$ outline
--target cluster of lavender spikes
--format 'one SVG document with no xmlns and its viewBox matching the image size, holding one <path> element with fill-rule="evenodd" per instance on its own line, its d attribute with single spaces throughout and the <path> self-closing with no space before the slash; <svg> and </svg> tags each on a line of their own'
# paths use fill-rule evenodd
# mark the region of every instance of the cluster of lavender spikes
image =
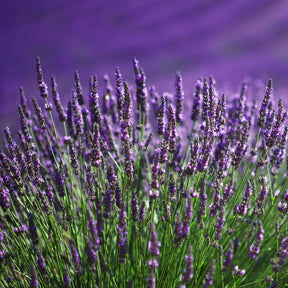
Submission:
<svg viewBox="0 0 288 288">
<path fill-rule="evenodd" d="M 55 78 L 51 78 L 51 96 L 43 75 L 40 59 L 37 57 L 37 78 L 41 99 L 32 98 L 33 112 L 29 109 L 23 88 L 20 89 L 19 117 L 21 129 L 16 140 L 8 128 L 4 129 L 5 139 L 0 154 L 0 287 L 205 287 L 283 287 L 288 284 L 287 269 L 287 256 L 288 173 L 286 113 L 280 98 L 276 111 L 272 97 L 272 83 L 270 79 L 259 110 L 256 101 L 248 101 L 249 86 L 244 82 L 238 97 L 232 99 L 220 94 L 212 77 L 197 80 L 194 95 L 185 95 L 181 73 L 176 74 L 175 93 L 159 95 L 154 86 L 147 87 L 145 72 L 134 58 L 135 87 L 124 80 L 118 67 L 115 74 L 115 94 L 108 76 L 104 75 L 104 91 L 99 93 L 97 76 L 91 77 L 88 98 L 83 92 L 79 74 L 75 71 L 75 86 L 66 107 L 62 104 Z"/>
</svg>

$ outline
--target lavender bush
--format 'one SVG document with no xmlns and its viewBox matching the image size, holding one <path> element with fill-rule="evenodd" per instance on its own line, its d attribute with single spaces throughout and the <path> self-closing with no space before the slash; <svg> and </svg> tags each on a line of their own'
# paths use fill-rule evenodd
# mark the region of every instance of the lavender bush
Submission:
<svg viewBox="0 0 288 288">
<path fill-rule="evenodd" d="M 287 139 L 286 113 L 280 99 L 275 109 L 272 98 L 272 80 L 268 83 L 262 104 L 247 101 L 247 86 L 244 82 L 238 98 L 218 94 L 214 78 L 198 80 L 193 96 L 184 95 L 181 73 L 176 74 L 175 95 L 165 93 L 160 96 L 153 87 L 146 88 L 146 75 L 134 58 L 135 88 L 124 82 L 120 70 L 116 69 L 116 88 L 112 89 L 108 75 L 104 77 L 105 89 L 99 97 L 97 76 L 91 78 L 88 98 L 83 94 L 79 74 L 75 72 L 75 85 L 71 99 L 64 108 L 59 96 L 55 79 L 51 80 L 51 96 L 43 75 L 39 57 L 37 59 L 37 76 L 41 98 L 32 100 L 33 108 L 31 112 L 22 88 L 19 112 L 21 129 L 16 141 L 7 127 L 4 131 L 5 141 L 0 157 L 0 287 L 223 287 L 284 287 L 288 282 L 287 272 L 288 242 L 287 228 L 288 194 L 286 143 Z"/>
</svg>

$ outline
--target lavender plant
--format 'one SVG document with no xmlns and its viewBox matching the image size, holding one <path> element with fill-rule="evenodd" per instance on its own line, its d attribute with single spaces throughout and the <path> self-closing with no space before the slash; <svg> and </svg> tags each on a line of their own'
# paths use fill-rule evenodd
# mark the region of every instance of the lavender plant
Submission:
<svg viewBox="0 0 288 288">
<path fill-rule="evenodd" d="M 288 202 L 286 113 L 280 99 L 276 113 L 273 107 L 272 83 L 270 79 L 258 113 L 255 102 L 246 100 L 248 86 L 244 83 L 236 99 L 220 95 L 213 77 L 197 81 L 194 95 L 184 94 L 182 75 L 176 72 L 175 96 L 167 93 L 159 95 L 154 87 L 147 87 L 145 72 L 134 58 L 135 86 L 125 82 L 118 67 L 115 76 L 115 94 L 108 76 L 104 76 L 104 92 L 98 92 L 98 80 L 96 76 L 91 77 L 88 96 L 83 94 L 79 73 L 75 71 L 75 87 L 65 109 L 59 94 L 55 78 L 52 76 L 51 95 L 43 74 L 39 58 L 37 58 L 37 77 L 41 99 L 32 98 L 33 110 L 29 109 L 23 89 L 20 90 L 21 99 L 19 107 L 20 130 L 16 139 L 7 127 L 4 131 L 5 139 L 0 156 L 0 287 L 217 287 L 283 287 L 288 284 L 287 268 L 288 246 L 287 224 Z"/>
</svg>

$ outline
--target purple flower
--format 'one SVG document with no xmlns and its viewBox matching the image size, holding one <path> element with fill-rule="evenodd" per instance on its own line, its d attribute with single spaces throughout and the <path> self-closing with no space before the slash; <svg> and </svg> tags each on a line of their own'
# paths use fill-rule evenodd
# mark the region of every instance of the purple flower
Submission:
<svg viewBox="0 0 288 288">
<path fill-rule="evenodd" d="M 215 259 L 212 259 L 207 275 L 205 277 L 205 282 L 203 287 L 205 288 L 210 287 L 213 285 L 213 281 L 215 274 L 216 269 L 215 264 Z"/>
<path fill-rule="evenodd" d="M 106 182 L 105 186 L 106 186 L 104 193 L 102 202 L 104 209 L 103 217 L 107 219 L 111 216 L 110 215 L 112 209 L 113 201 L 112 197 L 112 193 L 109 182 Z"/>
<path fill-rule="evenodd" d="M 272 130 L 270 134 L 266 139 L 266 145 L 271 148 L 272 147 L 273 147 L 278 140 L 281 131 L 281 127 L 283 122 L 283 108 L 282 99 L 279 99 L 278 106 L 278 112 L 276 118 L 276 120 L 272 128 Z"/>
<path fill-rule="evenodd" d="M 117 108 L 119 117 L 119 121 L 121 121 L 122 116 L 123 102 L 123 96 L 122 75 L 120 72 L 119 67 L 118 68 L 117 66 L 115 75 L 116 81 L 116 90 L 117 104 Z"/>
<path fill-rule="evenodd" d="M 201 180 L 199 187 L 200 185 L 200 203 L 199 208 L 197 212 L 197 223 L 199 224 L 199 228 L 202 229 L 204 228 L 204 224 L 202 220 L 202 215 L 203 217 L 206 213 L 206 209 L 207 195 L 205 189 L 205 179 L 203 176 Z"/>
<path fill-rule="evenodd" d="M 70 252 L 72 257 L 72 261 L 74 266 L 75 272 L 77 276 L 81 276 L 83 273 L 83 269 L 82 267 L 80 258 L 79 253 L 72 239 L 69 239 Z"/>
<path fill-rule="evenodd" d="M 180 123 L 183 119 L 182 110 L 183 112 L 183 105 L 184 95 L 182 77 L 180 73 L 181 72 L 177 72 L 176 77 L 176 81 L 175 85 L 176 89 L 176 96 L 175 94 L 176 102 L 176 119 L 177 123 Z"/>
<path fill-rule="evenodd" d="M 86 240 L 86 244 L 87 260 L 89 268 L 90 271 L 94 271 L 96 266 L 97 256 L 97 246 L 95 247 L 94 243 L 91 241 Z"/>
<path fill-rule="evenodd" d="M 273 270 L 275 273 L 280 272 L 282 268 L 285 264 L 288 258 L 288 237 L 286 237 L 281 241 L 281 245 L 278 251 L 276 256 L 278 257 L 277 261 L 273 261 Z"/>
<path fill-rule="evenodd" d="M 83 114 L 82 116 L 80 104 L 76 94 L 75 95 L 75 91 L 73 91 L 72 94 L 71 104 L 72 114 L 72 118 L 73 124 L 75 128 L 76 136 L 78 137 L 82 136 L 82 135 L 84 131 L 83 129 L 84 127 Z"/>
<path fill-rule="evenodd" d="M 175 236 L 174 243 L 178 244 L 181 240 L 183 236 L 183 224 L 181 220 L 180 213 L 178 210 L 176 213 L 174 228 L 174 233 L 176 237 Z"/>
<path fill-rule="evenodd" d="M 172 155 L 173 154 L 176 152 L 176 122 L 175 113 L 173 108 L 170 104 L 168 107 L 168 113 L 167 111 L 168 119 L 168 126 L 170 127 L 169 132 L 170 130 L 169 145 L 169 151 Z"/>
<path fill-rule="evenodd" d="M 233 257 L 233 243 L 231 239 L 229 242 L 229 245 L 228 250 L 226 254 L 225 259 L 223 262 L 223 271 L 226 271 L 229 267 L 233 266 L 233 261 L 232 263 Z"/>
<path fill-rule="evenodd" d="M 264 213 L 263 209 L 264 211 L 265 200 L 268 194 L 268 190 L 265 178 L 261 176 L 260 178 L 259 176 L 259 181 L 261 184 L 261 188 L 260 193 L 257 200 L 257 207 L 255 212 L 258 214 L 262 214 Z"/>
<path fill-rule="evenodd" d="M 258 228 L 256 236 L 254 243 L 250 246 L 249 253 L 249 257 L 253 259 L 255 259 L 258 255 L 260 252 L 260 247 L 262 240 L 263 242 L 264 236 L 264 230 L 262 226 L 262 224 L 260 220 L 259 219 L 257 223 L 258 227 Z"/>
<path fill-rule="evenodd" d="M 183 274 L 181 278 L 182 282 L 187 283 L 193 278 L 193 259 L 192 250 L 192 246 L 189 246 L 188 248 L 188 252 L 186 256 L 185 257 L 186 267 L 184 269 Z"/>
<path fill-rule="evenodd" d="M 54 179 L 56 187 L 56 189 L 60 197 L 64 197 L 65 195 L 65 185 L 64 172 L 61 166 L 59 169 L 58 169 L 56 165 L 53 165 L 54 173 Z"/>
<path fill-rule="evenodd" d="M 183 224 L 183 234 L 182 232 L 183 237 L 187 237 L 189 235 L 191 222 L 193 210 L 192 202 L 192 198 L 190 197 L 188 197 L 186 201 L 186 206 L 184 219 Z"/>
<path fill-rule="evenodd" d="M 271 96 L 272 90 L 272 80 L 270 79 L 266 88 L 266 90 L 264 98 L 259 112 L 260 116 L 260 117 L 257 124 L 260 128 L 263 127 L 264 127 L 266 121 L 267 113 L 268 104 Z"/>
<path fill-rule="evenodd" d="M 156 231 L 155 225 L 151 223 L 150 225 L 151 229 L 150 236 L 150 240 L 148 242 L 148 249 L 150 252 L 152 257 L 157 258 L 159 256 L 160 252 L 159 248 L 161 245 L 160 241 L 159 243 L 158 241 L 158 237 Z"/>
<path fill-rule="evenodd" d="M 151 168 L 152 172 L 151 178 L 152 176 L 151 188 L 154 189 L 159 189 L 160 186 L 158 177 L 161 166 L 159 157 L 160 155 L 160 151 L 158 148 L 155 150 L 153 164 Z"/>
<path fill-rule="evenodd" d="M 46 98 L 48 97 L 48 87 L 46 83 L 44 82 L 42 69 L 39 56 L 38 58 L 37 56 L 36 61 L 36 68 L 38 84 L 41 95 L 41 97 Z"/>
<path fill-rule="evenodd" d="M 99 126 L 101 123 L 101 112 L 100 108 L 98 90 L 97 92 L 98 87 L 97 76 L 93 76 L 95 77 L 91 77 L 90 82 L 89 102 L 89 109 L 91 117 L 91 122 L 92 124 L 97 123 Z"/>
<path fill-rule="evenodd" d="M 67 267 L 63 266 L 63 286 L 61 287 L 66 288 L 70 288 L 71 286 L 71 279 L 69 275 L 69 272 Z"/>
<path fill-rule="evenodd" d="M 47 270 L 46 272 L 46 264 L 45 259 L 42 254 L 39 248 L 36 246 L 35 248 L 37 256 L 36 263 L 37 261 L 38 268 L 40 272 L 42 275 L 46 274 Z"/>
<path fill-rule="evenodd" d="M 136 97 L 138 110 L 141 111 L 141 116 L 142 122 L 145 116 L 145 123 L 148 115 L 146 115 L 148 111 L 148 102 L 147 100 L 148 96 L 148 92 L 146 86 L 146 77 L 144 72 L 142 68 L 140 70 L 139 65 L 139 63 L 134 57 L 133 62 L 134 71 L 136 86 Z"/>
<path fill-rule="evenodd" d="M 74 78 L 75 76 L 75 85 L 76 95 L 79 103 L 82 107 L 84 105 L 84 101 L 82 89 L 80 82 L 79 74 L 78 71 L 75 71 Z"/>
<path fill-rule="evenodd" d="M 173 202 L 175 201 L 175 196 L 176 190 L 175 181 L 174 174 L 172 171 L 170 174 L 169 181 L 169 185 L 168 185 L 170 197 L 170 201 Z"/>
<path fill-rule="evenodd" d="M 8 189 L 4 187 L 0 187 L 0 205 L 3 209 L 4 211 L 10 207 L 10 202 L 9 191 Z"/>
<path fill-rule="evenodd" d="M 67 120 L 67 114 L 65 112 L 60 100 L 59 94 L 57 90 L 57 86 L 56 81 L 54 77 L 51 77 L 52 89 L 53 101 L 56 108 L 57 114 L 58 112 L 59 121 L 64 122 Z"/>
<path fill-rule="evenodd" d="M 225 215 L 225 206 L 220 206 L 218 214 L 219 215 L 215 224 L 214 225 L 215 229 L 216 227 L 215 238 L 216 240 L 220 240 L 222 237 L 222 233 L 224 226 L 225 220 L 226 222 Z"/>
<path fill-rule="evenodd" d="M 126 259 L 127 247 L 127 241 L 128 243 L 127 236 L 127 231 L 126 214 L 124 205 L 122 202 L 121 207 L 118 212 L 118 217 L 119 221 L 117 227 L 118 238 L 119 254 L 119 260 L 121 263 L 125 263 Z"/>
<path fill-rule="evenodd" d="M 148 270 L 147 287 L 150 288 L 154 288 L 156 287 L 155 270 L 158 266 L 158 261 L 156 259 L 148 260 Z"/>
<path fill-rule="evenodd" d="M 252 189 L 250 181 L 248 179 L 247 184 L 247 186 L 245 191 L 244 194 L 242 201 L 237 207 L 236 209 L 237 213 L 241 216 L 245 215 L 247 212 L 248 207 L 249 203 L 249 198 L 251 197 L 252 193 Z"/>
<path fill-rule="evenodd" d="M 248 126 L 249 124 L 247 120 L 242 120 L 242 122 L 240 127 L 239 136 L 238 134 L 239 139 L 236 144 L 236 147 L 234 152 L 232 155 L 232 166 L 234 166 L 236 170 L 237 169 L 246 152 L 247 148 L 246 141 L 247 143 L 248 135 Z"/>
<path fill-rule="evenodd" d="M 199 79 L 196 84 L 196 92 L 194 94 L 193 102 L 193 106 L 192 111 L 191 118 L 194 122 L 198 120 L 199 120 L 200 112 L 200 99 L 202 87 L 202 83 L 201 79 Z"/>
<path fill-rule="evenodd" d="M 35 227 L 34 220 L 33 221 L 34 216 L 35 215 L 31 214 L 29 216 L 29 231 L 33 245 L 38 245 L 39 241 L 37 232 L 37 228 Z"/>
<path fill-rule="evenodd" d="M 31 261 L 30 266 L 30 276 L 31 278 L 30 283 L 30 287 L 33 288 L 37 288 L 39 286 L 38 277 L 35 270 L 34 264 Z"/>
<path fill-rule="evenodd" d="M 165 94 L 161 96 L 161 102 L 157 112 L 157 116 L 156 120 L 157 122 L 157 133 L 162 136 L 165 130 L 165 120 L 164 118 L 166 110 L 167 101 L 167 97 Z"/>
<path fill-rule="evenodd" d="M 209 112 L 209 106 L 208 89 L 209 91 L 208 83 L 206 78 L 204 78 L 203 85 L 203 94 L 202 111 L 202 119 L 204 123 L 207 119 Z"/>
<path fill-rule="evenodd" d="M 244 269 L 241 270 L 239 267 L 240 266 L 236 266 L 235 265 L 234 270 L 232 274 L 234 275 L 234 274 L 239 276 L 243 276 L 246 272 L 246 270 Z"/>
<path fill-rule="evenodd" d="M 41 128 L 41 129 L 45 130 L 47 128 L 45 118 L 43 114 L 42 110 L 39 105 L 35 97 L 32 97 L 33 107 L 34 105 L 34 110 L 36 115 Z"/>
<path fill-rule="evenodd" d="M 133 193 L 131 201 L 132 218 L 132 219 L 134 222 L 138 222 L 139 218 L 138 214 L 139 210 L 137 195 L 136 193 Z"/>
<path fill-rule="evenodd" d="M 145 206 L 145 201 L 142 201 L 139 212 L 139 220 L 142 224 L 143 223 L 145 216 L 145 209 L 146 211 Z"/>
</svg>

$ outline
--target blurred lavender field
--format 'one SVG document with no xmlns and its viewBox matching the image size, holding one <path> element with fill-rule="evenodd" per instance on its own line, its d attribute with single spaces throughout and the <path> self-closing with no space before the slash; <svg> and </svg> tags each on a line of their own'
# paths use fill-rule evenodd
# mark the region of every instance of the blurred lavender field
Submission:
<svg viewBox="0 0 288 288">
<path fill-rule="evenodd" d="M 46 81 L 50 84 L 50 76 L 55 75 L 61 96 L 68 99 L 74 86 L 74 71 L 78 69 L 84 90 L 87 91 L 89 75 L 96 74 L 100 77 L 106 72 L 114 83 L 115 66 L 119 66 L 124 78 L 129 81 L 133 82 L 132 58 L 136 57 L 146 72 L 148 85 L 154 84 L 159 92 L 174 91 L 174 78 L 176 70 L 180 70 L 183 75 L 186 98 L 193 90 L 196 79 L 200 76 L 214 75 L 219 88 L 231 87 L 237 90 L 244 78 L 251 75 L 251 79 L 261 79 L 266 83 L 268 78 L 273 78 L 276 92 L 287 91 L 288 65 L 288 1 L 254 0 L 230 1 L 226 0 L 170 1 L 150 0 L 144 1 L 90 0 L 81 2 L 74 0 L 56 1 L 15 0 L 1 2 L 0 21 L 0 91 L 1 107 L 0 111 L 1 127 L 9 126 L 18 127 L 17 107 L 19 100 L 19 87 L 23 86 L 28 98 L 39 95 L 36 79 L 35 64 L 36 55 L 40 56 Z"/>
</svg>

